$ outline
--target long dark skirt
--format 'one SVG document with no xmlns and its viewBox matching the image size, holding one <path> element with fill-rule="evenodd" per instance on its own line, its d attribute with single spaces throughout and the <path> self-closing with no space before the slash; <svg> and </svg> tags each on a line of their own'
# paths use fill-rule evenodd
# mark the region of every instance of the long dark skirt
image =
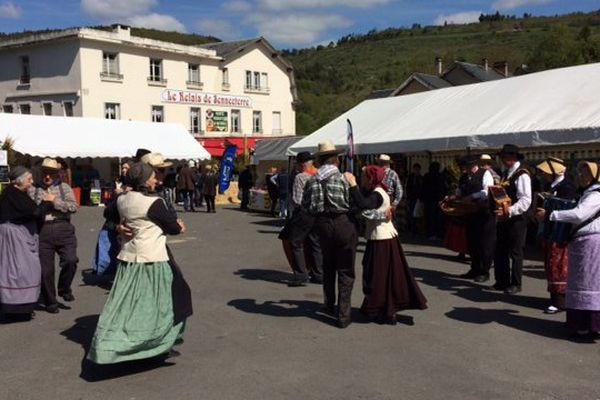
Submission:
<svg viewBox="0 0 600 400">
<path fill-rule="evenodd" d="M 397 312 L 408 309 L 427 309 L 427 301 L 421 291 L 410 270 L 398 238 L 386 240 L 368 240 L 363 261 L 363 292 L 365 296 L 361 309 L 362 313 L 370 319 L 383 318 L 393 318 Z"/>
<path fill-rule="evenodd" d="M 600 311 L 579 310 L 571 309 L 567 309 L 566 323 L 567 329 L 570 333 L 576 333 L 579 331 L 587 331 L 600 332 Z"/>
</svg>

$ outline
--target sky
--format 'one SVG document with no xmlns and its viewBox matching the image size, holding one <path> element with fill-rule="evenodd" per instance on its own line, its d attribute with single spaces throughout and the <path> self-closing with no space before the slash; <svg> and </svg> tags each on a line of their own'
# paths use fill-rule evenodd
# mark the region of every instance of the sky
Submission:
<svg viewBox="0 0 600 400">
<path fill-rule="evenodd" d="M 410 27 L 414 23 L 425 25 L 440 25 L 444 23 L 464 23 L 475 22 L 481 13 L 492 13 L 499 11 L 504 14 L 521 15 L 526 12 L 535 15 L 552 15 L 580 11 L 586 12 L 600 10 L 600 0 L 329 0 L 94 0 L 0 0 L 0 31 L 6 33 L 37 29 L 87 26 L 120 22 L 128 25 L 216 36 L 223 40 L 234 40 L 263 36 L 278 48 L 301 48 L 328 43 L 350 33 L 365 33 L 372 29 L 384 29 L 390 27 Z"/>
</svg>

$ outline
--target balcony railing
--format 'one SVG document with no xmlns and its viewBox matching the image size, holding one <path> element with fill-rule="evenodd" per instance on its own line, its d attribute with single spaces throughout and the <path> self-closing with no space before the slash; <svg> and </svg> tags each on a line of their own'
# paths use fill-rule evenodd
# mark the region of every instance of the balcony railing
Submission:
<svg viewBox="0 0 600 400">
<path fill-rule="evenodd" d="M 166 87 L 167 83 L 167 79 L 155 76 L 149 76 L 147 79 L 148 85 L 153 86 L 157 86 Z"/>
<path fill-rule="evenodd" d="M 230 91 L 230 83 L 226 82 L 222 82 L 222 90 L 225 91 Z"/>
<path fill-rule="evenodd" d="M 188 88 L 197 89 L 202 89 L 204 84 L 200 81 L 186 81 L 186 85 Z"/>
<path fill-rule="evenodd" d="M 116 82 L 120 82 L 123 81 L 124 77 L 122 74 L 111 72 L 101 72 L 100 74 L 101 80 L 106 81 Z"/>
<path fill-rule="evenodd" d="M 250 85 L 246 85 L 244 89 L 246 93 L 247 92 L 252 93 L 257 93 L 266 94 L 270 93 L 270 88 L 265 86 L 258 86 Z"/>
</svg>

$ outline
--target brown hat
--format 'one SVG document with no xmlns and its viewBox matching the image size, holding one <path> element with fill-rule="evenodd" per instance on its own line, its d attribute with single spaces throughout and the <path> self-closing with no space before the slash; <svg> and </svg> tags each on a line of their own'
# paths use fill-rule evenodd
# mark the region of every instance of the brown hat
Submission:
<svg viewBox="0 0 600 400">
<path fill-rule="evenodd" d="M 567 168 L 564 161 L 558 158 L 553 157 L 549 157 L 541 163 L 536 166 L 537 169 L 549 175 L 557 175 L 564 174 Z"/>
</svg>

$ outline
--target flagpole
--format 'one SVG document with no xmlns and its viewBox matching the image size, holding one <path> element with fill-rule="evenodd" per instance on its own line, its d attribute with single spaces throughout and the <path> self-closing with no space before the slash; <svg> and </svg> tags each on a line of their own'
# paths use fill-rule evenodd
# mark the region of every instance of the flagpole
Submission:
<svg viewBox="0 0 600 400">
<path fill-rule="evenodd" d="M 353 129 L 351 121 L 347 118 L 347 145 L 348 149 L 347 154 L 348 164 L 347 168 L 349 173 L 354 173 L 354 136 Z"/>
</svg>

